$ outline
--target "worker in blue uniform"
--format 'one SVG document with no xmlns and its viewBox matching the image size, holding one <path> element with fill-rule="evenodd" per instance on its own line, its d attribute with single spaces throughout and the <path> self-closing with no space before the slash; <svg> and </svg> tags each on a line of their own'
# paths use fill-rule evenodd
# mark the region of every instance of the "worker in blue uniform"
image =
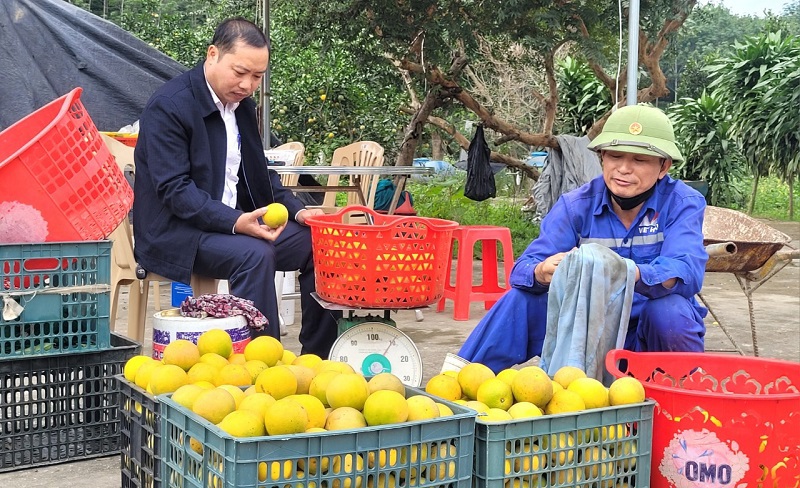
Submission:
<svg viewBox="0 0 800 488">
<path fill-rule="evenodd" d="M 588 146 L 601 154 L 603 175 L 562 196 L 542 221 L 539 235 L 514 264 L 510 278 L 511 289 L 493 307 L 475 328 L 457 354 L 464 359 L 485 364 L 496 371 L 521 363 L 541 354 L 546 332 L 548 290 L 554 273 L 567 251 L 588 243 L 600 244 L 636 264 L 635 284 L 629 324 L 624 348 L 635 351 L 704 351 L 704 320 L 707 310 L 698 304 L 694 296 L 701 290 L 707 258 L 702 231 L 705 201 L 701 194 L 667 174 L 672 162 L 682 160 L 669 118 L 657 108 L 645 104 L 620 108 L 609 117 L 602 132 Z"/>
</svg>

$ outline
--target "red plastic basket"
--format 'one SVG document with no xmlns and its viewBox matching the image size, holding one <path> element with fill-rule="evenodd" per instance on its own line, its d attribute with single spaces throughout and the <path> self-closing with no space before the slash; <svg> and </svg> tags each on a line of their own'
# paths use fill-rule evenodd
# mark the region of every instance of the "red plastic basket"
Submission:
<svg viewBox="0 0 800 488">
<path fill-rule="evenodd" d="M 632 376 L 643 382 L 647 396 L 656 401 L 653 438 L 651 479 L 653 488 L 792 488 L 800 486 L 800 363 L 768 359 L 709 353 L 638 353 L 621 350 L 611 350 L 606 357 L 606 367 L 615 377 Z M 620 360 L 627 361 L 627 370 L 623 373 L 617 365 Z"/>
<path fill-rule="evenodd" d="M 44 106 L 0 133 L 0 208 L 8 218 L 9 212 L 15 212 L 14 221 L 20 225 L 27 225 L 47 242 L 103 239 L 119 225 L 132 206 L 133 192 L 79 99 L 81 88 L 76 88 L 69 93 Z"/>
<path fill-rule="evenodd" d="M 438 301 L 442 296 L 446 269 L 450 264 L 450 242 L 453 230 L 459 225 L 455 222 L 439 219 L 382 215 L 364 206 L 347 206 L 335 214 L 315 216 L 306 220 L 311 230 L 317 292 L 322 299 L 337 304 L 359 308 L 405 309 L 426 306 Z M 371 217 L 373 223 L 368 225 L 347 224 L 342 221 L 349 213 L 362 213 Z"/>
</svg>

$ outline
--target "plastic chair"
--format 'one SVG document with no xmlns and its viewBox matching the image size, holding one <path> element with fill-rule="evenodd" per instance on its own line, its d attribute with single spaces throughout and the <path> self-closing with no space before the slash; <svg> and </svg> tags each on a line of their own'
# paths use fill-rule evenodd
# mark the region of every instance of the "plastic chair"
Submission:
<svg viewBox="0 0 800 488">
<path fill-rule="evenodd" d="M 456 262 L 455 285 L 451 284 L 452 266 L 448 266 L 443 294 L 437 305 L 437 313 L 445 309 L 445 301 L 450 298 L 454 303 L 454 320 L 469 320 L 471 301 L 484 301 L 485 310 L 489 310 L 494 303 L 510 288 L 509 281 L 511 268 L 514 261 L 511 234 L 509 228 L 496 226 L 460 226 L 453 231 L 450 250 L 451 256 L 457 241 L 458 247 Z M 474 246 L 479 241 L 482 246 L 482 278 L 480 284 L 473 284 L 473 260 Z M 498 273 L 499 266 L 497 252 L 499 243 L 502 247 L 504 282 L 500 283 Z"/>
<path fill-rule="evenodd" d="M 139 279 L 136 275 L 137 264 L 134 258 L 132 228 L 127 215 L 109 237 L 112 242 L 111 291 L 110 328 L 114 331 L 119 298 L 120 286 L 129 285 L 128 337 L 143 344 L 145 327 L 148 297 L 151 282 L 157 284 L 161 281 L 171 281 L 154 273 L 148 273 L 144 279 Z M 134 149 L 108 136 L 100 134 L 122 171 L 135 174 L 135 169 L 133 155 Z M 192 275 L 191 285 L 195 294 L 216 293 L 217 285 L 217 280 L 196 275 Z M 160 290 L 156 287 L 155 292 L 157 296 Z"/>
<path fill-rule="evenodd" d="M 273 148 L 276 150 L 287 150 L 296 151 L 294 160 L 291 163 L 292 166 L 303 166 L 305 158 L 304 152 L 305 150 L 304 144 L 299 142 L 289 142 Z M 285 186 L 296 186 L 299 178 L 299 174 L 285 174 L 281 176 L 281 183 Z M 288 161 L 286 165 L 290 165 Z"/>
<path fill-rule="evenodd" d="M 343 147 L 337 148 L 334 152 L 332 157 L 331 166 L 382 166 L 384 162 L 384 149 L 380 144 L 370 141 L 360 141 Z M 361 175 L 360 181 L 361 190 L 365 197 L 367 207 L 373 208 L 375 196 L 379 179 L 378 175 Z M 322 206 L 326 211 L 334 209 L 336 201 L 336 192 L 327 192 Z M 348 196 L 347 205 L 365 205 L 360 200 L 357 194 L 350 192 Z M 329 181 L 327 185 L 333 185 L 335 181 Z M 353 183 L 351 176 L 351 184 Z"/>
<path fill-rule="evenodd" d="M 129 285 L 128 322 L 127 336 L 141 343 L 144 343 L 144 336 L 150 284 L 170 280 L 154 273 L 148 272 L 145 278 L 139 279 L 136 275 L 137 264 L 133 254 L 133 242 L 130 222 L 127 217 L 109 237 L 113 241 L 112 250 L 110 328 L 114 330 L 119 300 L 120 286 Z M 192 274 L 191 283 L 193 292 L 197 295 L 217 292 L 217 280 Z"/>
</svg>

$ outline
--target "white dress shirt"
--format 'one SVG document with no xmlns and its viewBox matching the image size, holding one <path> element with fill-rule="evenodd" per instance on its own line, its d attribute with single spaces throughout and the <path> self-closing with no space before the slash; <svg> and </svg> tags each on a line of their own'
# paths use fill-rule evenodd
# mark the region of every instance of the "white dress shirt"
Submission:
<svg viewBox="0 0 800 488">
<path fill-rule="evenodd" d="M 241 161 L 241 140 L 235 115 L 235 111 L 239 103 L 231 103 L 223 105 L 221 101 L 207 81 L 207 85 L 212 97 L 213 101 L 220 111 L 226 128 L 227 143 L 225 177 L 225 184 L 222 198 L 222 202 L 226 205 L 232 208 L 236 208 L 237 202 L 237 193 L 238 173 Z"/>
</svg>

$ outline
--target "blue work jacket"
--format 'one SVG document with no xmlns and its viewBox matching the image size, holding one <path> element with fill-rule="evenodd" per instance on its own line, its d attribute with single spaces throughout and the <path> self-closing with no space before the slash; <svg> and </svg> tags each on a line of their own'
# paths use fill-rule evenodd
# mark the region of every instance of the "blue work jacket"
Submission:
<svg viewBox="0 0 800 488">
<path fill-rule="evenodd" d="M 535 281 L 534 272 L 536 265 L 550 256 L 587 243 L 597 243 L 609 248 L 621 256 L 635 262 L 640 271 L 640 280 L 636 283 L 631 318 L 638 318 L 645 300 L 676 293 L 689 299 L 704 317 L 706 312 L 693 297 L 701 290 L 708 256 L 703 243 L 703 220 L 706 203 L 702 195 L 682 182 L 666 176 L 657 183 L 655 192 L 643 205 L 630 228 L 626 228 L 613 210 L 609 193 L 601 175 L 580 187 L 561 196 L 542 221 L 538 238 L 533 241 L 515 263 L 510 278 L 510 285 L 539 294 L 546 292 L 549 288 Z M 673 277 L 678 279 L 674 287 L 668 289 L 660 284 Z"/>
</svg>

